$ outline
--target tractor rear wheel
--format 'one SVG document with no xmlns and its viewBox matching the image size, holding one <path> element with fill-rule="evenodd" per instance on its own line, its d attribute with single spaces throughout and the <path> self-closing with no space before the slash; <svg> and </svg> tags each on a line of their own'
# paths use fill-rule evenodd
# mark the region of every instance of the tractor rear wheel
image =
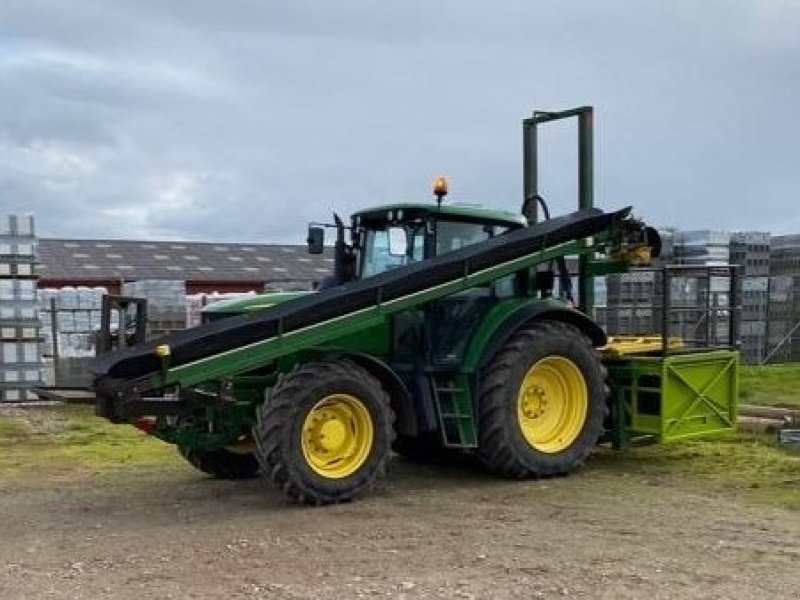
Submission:
<svg viewBox="0 0 800 600">
<path fill-rule="evenodd" d="M 219 479 L 230 480 L 245 479 L 254 477 L 258 471 L 259 465 L 253 453 L 236 453 L 226 449 L 210 450 L 194 450 L 178 447 L 180 454 L 194 467 L 200 471 Z"/>
<path fill-rule="evenodd" d="M 375 478 L 385 473 L 393 435 L 393 417 L 388 396 L 377 379 L 364 369 L 346 360 L 305 364 L 280 379 L 257 412 L 257 423 L 253 430 L 258 460 L 266 477 L 287 496 L 306 504 L 319 505 L 349 500 L 369 487 Z"/>
<path fill-rule="evenodd" d="M 605 369 L 589 339 L 573 326 L 561 322 L 542 321 L 523 328 L 514 334 L 499 351 L 484 374 L 480 398 L 480 430 L 478 456 L 489 469 L 501 475 L 518 478 L 565 474 L 579 465 L 588 457 L 603 432 L 603 424 L 607 411 L 607 389 L 605 385 Z"/>
</svg>

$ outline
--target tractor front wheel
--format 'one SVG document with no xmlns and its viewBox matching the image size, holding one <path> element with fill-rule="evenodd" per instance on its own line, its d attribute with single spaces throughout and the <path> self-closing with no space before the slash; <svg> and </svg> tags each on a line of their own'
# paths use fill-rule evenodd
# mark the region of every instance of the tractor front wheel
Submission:
<svg viewBox="0 0 800 600">
<path fill-rule="evenodd" d="M 284 494 L 303 503 L 315 505 L 328 504 L 349 500 L 363 491 L 379 476 L 385 472 L 393 436 L 393 414 L 389 405 L 389 398 L 378 380 L 362 368 L 346 360 L 305 364 L 279 380 L 257 412 L 257 423 L 253 430 L 257 456 L 264 474 Z"/>
<path fill-rule="evenodd" d="M 565 474 L 581 464 L 594 448 L 603 431 L 603 424 L 607 411 L 607 389 L 605 385 L 605 369 L 589 339 L 573 326 L 558 322 L 543 321 L 528 326 L 515 333 L 496 355 L 484 375 L 480 397 L 480 431 L 478 457 L 489 469 L 503 475 L 517 478 Z"/>
</svg>

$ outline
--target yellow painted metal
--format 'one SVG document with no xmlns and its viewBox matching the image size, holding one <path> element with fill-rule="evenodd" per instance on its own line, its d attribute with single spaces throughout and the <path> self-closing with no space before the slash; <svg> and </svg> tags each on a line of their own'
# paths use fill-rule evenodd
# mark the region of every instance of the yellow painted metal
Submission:
<svg viewBox="0 0 800 600">
<path fill-rule="evenodd" d="M 610 336 L 605 346 L 600 349 L 604 356 L 610 358 L 617 358 L 627 356 L 648 354 L 661 351 L 663 344 L 662 336 L 658 335 L 651 336 Z M 679 349 L 687 347 L 685 342 L 678 338 L 670 338 L 668 341 L 670 349 Z"/>
<path fill-rule="evenodd" d="M 526 441 L 536 450 L 546 453 L 558 453 L 570 447 L 580 434 L 586 420 L 588 409 L 588 389 L 582 373 L 578 366 L 568 358 L 559 356 L 549 356 L 538 361 L 530 368 L 524 377 L 518 393 L 517 416 L 521 431 Z"/>
<path fill-rule="evenodd" d="M 620 252 L 612 254 L 612 259 L 622 261 L 635 266 L 641 266 L 650 265 L 652 261 L 652 248 L 645 246 L 638 246 L 634 248 L 630 248 Z"/>
<path fill-rule="evenodd" d="M 305 419 L 301 433 L 301 446 L 306 461 L 313 471 L 325 478 L 340 479 L 352 475 L 365 463 L 373 446 L 375 432 L 371 415 L 365 405 L 356 397 L 346 394 L 334 394 L 325 397 L 312 407 Z"/>
</svg>

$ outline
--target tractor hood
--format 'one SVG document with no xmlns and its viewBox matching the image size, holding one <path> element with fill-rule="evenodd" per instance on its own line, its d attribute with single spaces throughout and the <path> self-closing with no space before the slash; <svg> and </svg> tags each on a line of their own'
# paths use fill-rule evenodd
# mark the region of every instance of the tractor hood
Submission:
<svg viewBox="0 0 800 600">
<path fill-rule="evenodd" d="M 219 316 L 223 314 L 227 315 L 246 314 L 258 312 L 282 303 L 302 297 L 316 292 L 302 291 L 300 292 L 278 292 L 252 296 L 248 296 L 218 301 L 207 306 L 202 310 L 203 314 L 214 315 Z"/>
</svg>

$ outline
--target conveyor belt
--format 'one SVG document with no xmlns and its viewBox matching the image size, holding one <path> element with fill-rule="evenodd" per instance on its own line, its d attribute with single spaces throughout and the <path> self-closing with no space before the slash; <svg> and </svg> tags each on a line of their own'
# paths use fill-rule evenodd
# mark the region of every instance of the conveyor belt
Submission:
<svg viewBox="0 0 800 600">
<path fill-rule="evenodd" d="M 137 346 L 98 357 L 93 366 L 93 373 L 100 378 L 131 379 L 157 372 L 161 366 L 154 350 L 158 344 L 169 344 L 171 351 L 170 366 L 174 367 L 318 323 L 326 320 L 436 286 L 484 269 L 540 251 L 558 244 L 598 234 L 627 216 L 631 208 L 609 213 L 595 209 L 580 211 L 508 233 L 435 258 L 392 270 L 366 279 L 329 289 L 269 308 L 259 313 L 232 317 L 171 334 Z"/>
</svg>

